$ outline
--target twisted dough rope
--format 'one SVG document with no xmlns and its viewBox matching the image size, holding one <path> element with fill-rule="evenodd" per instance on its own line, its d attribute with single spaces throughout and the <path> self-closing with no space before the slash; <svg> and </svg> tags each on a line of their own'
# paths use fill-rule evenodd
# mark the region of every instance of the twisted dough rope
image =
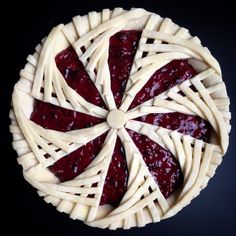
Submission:
<svg viewBox="0 0 236 236">
<path fill-rule="evenodd" d="M 221 162 L 223 155 L 227 149 L 230 117 L 229 102 L 218 64 L 207 49 L 202 47 L 197 37 L 191 37 L 187 30 L 176 25 L 168 18 L 164 19 L 157 15 L 141 9 L 133 9 L 127 12 L 121 8 L 117 8 L 112 11 L 105 9 L 100 13 L 92 12 L 87 15 L 74 17 L 73 22 L 66 25 L 60 25 L 52 30 L 47 39 L 43 41 L 43 47 L 37 45 L 35 53 L 27 58 L 28 62 L 20 74 L 22 76 L 14 88 L 13 103 L 14 112 L 9 113 L 12 120 L 10 129 L 13 134 L 13 146 L 19 155 L 18 162 L 22 165 L 26 180 L 39 190 L 39 194 L 44 197 L 45 201 L 56 206 L 59 211 L 68 213 L 72 219 L 79 219 L 92 226 L 114 229 L 121 227 L 126 228 L 144 225 L 151 222 L 156 222 L 176 214 L 196 196 L 214 174 L 217 167 Z M 103 118 L 107 116 L 107 111 L 87 102 L 67 85 L 55 64 L 54 57 L 61 51 L 71 44 L 75 49 L 79 57 L 104 100 L 110 110 L 117 108 L 110 88 L 110 78 L 108 62 L 109 37 L 123 29 L 132 29 L 143 30 L 130 75 L 121 107 L 122 111 L 127 111 L 135 96 L 155 71 L 174 59 L 181 59 L 194 58 L 188 60 L 200 73 L 193 78 L 178 85 L 126 113 L 129 120 L 145 114 L 180 111 L 184 113 L 197 115 L 207 120 L 214 128 L 216 140 L 212 140 L 212 145 L 174 131 L 136 121 L 128 121 L 126 127 L 145 135 L 163 147 L 169 149 L 179 161 L 184 175 L 184 185 L 181 193 L 176 193 L 167 199 L 164 198 L 144 162 L 140 153 L 123 127 L 119 132 L 111 129 L 101 151 L 84 172 L 71 181 L 61 183 L 46 167 L 77 148 L 107 131 L 109 127 L 104 123 L 87 129 L 71 131 L 66 133 L 49 130 L 46 136 L 46 130 L 29 120 L 33 105 L 34 98 L 70 109 Z M 100 200 L 105 179 L 113 151 L 117 134 L 120 138 L 125 149 L 129 173 L 128 189 L 118 208 L 113 209 L 109 206 L 99 206 Z M 50 153 L 51 158 L 45 159 L 44 153 Z M 154 39 L 153 44 L 147 44 L 147 39 Z M 88 198 L 88 194 L 95 194 L 95 198 Z M 198 92 L 191 89 L 192 84 Z M 183 92 L 187 96 L 182 96 L 179 91 Z M 52 98 L 52 92 L 58 96 Z M 97 187 L 92 187 L 93 183 L 97 183 Z M 60 147 L 60 152 L 54 153 Z M 40 91 L 44 87 L 44 94 Z M 39 150 L 38 145 L 44 148 Z M 85 52 L 81 51 L 84 46 Z M 145 51 L 147 56 L 143 57 Z M 163 41 L 169 44 L 162 44 Z"/>
</svg>

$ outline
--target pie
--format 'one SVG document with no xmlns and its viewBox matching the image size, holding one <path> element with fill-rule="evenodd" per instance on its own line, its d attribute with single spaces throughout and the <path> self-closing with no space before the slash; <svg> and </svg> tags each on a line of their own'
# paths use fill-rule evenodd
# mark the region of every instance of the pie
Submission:
<svg viewBox="0 0 236 236">
<path fill-rule="evenodd" d="M 36 48 L 34 54 L 27 57 L 27 63 L 20 73 L 20 79 L 15 85 L 12 100 L 11 121 L 10 130 L 13 136 L 13 147 L 18 155 L 18 162 L 23 168 L 24 178 L 34 187 L 47 203 L 51 203 L 58 211 L 67 213 L 72 219 L 78 219 L 91 226 L 110 229 L 139 227 L 171 217 L 192 201 L 207 184 L 222 160 L 228 146 L 231 114 L 229 110 L 229 100 L 219 64 L 207 48 L 202 46 L 198 37 L 192 37 L 188 30 L 175 24 L 168 18 L 164 18 L 143 9 L 135 8 L 128 11 L 120 7 L 113 10 L 105 9 L 101 12 L 91 12 L 87 15 L 74 17 L 72 22 L 65 25 L 61 24 L 54 28 L 49 34 Z"/>
</svg>

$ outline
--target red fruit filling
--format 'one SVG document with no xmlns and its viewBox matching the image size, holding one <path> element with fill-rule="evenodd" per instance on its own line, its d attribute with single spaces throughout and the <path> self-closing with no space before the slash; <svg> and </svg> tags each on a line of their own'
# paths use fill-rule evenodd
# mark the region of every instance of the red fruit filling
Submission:
<svg viewBox="0 0 236 236">
<path fill-rule="evenodd" d="M 196 75 L 197 73 L 194 69 L 187 61 L 188 60 L 174 60 L 172 61 L 155 72 L 141 90 L 138 92 L 129 108 L 130 109 L 131 109 L 158 95 L 163 92 L 188 79 L 189 79 Z"/>
<path fill-rule="evenodd" d="M 89 142 L 85 145 L 79 148 L 73 152 L 65 156 L 59 160 L 51 166 L 49 168 L 61 181 L 62 182 L 70 180 L 74 178 L 84 171 L 85 169 L 99 153 L 105 140 L 106 134 L 104 134 Z"/>
<path fill-rule="evenodd" d="M 141 36 L 141 32 L 132 30 L 133 31 L 123 31 L 119 32 L 110 38 L 109 57 L 108 62 L 110 71 L 111 79 L 111 87 L 113 94 L 117 107 L 120 107 L 122 99 L 127 82 L 133 62 L 134 58 L 137 48 L 139 40 Z"/>
<path fill-rule="evenodd" d="M 31 120 L 45 128 L 64 132 L 78 129 L 87 128 L 103 122 L 106 120 L 100 118 L 89 115 L 83 113 L 70 110 L 51 104 L 38 100 L 35 100 L 34 108 L 32 113 L 31 116 Z"/>
<path fill-rule="evenodd" d="M 170 152 L 162 148 L 157 144 L 153 142 L 145 136 L 129 131 L 130 135 L 139 149 L 151 173 L 160 187 L 160 189 L 166 198 L 182 184 L 182 174 L 178 163 Z M 118 108 L 121 102 L 137 48 L 141 33 L 137 31 L 131 31 L 121 31 L 110 38 L 109 55 L 108 61 L 111 77 L 111 88 Z M 99 118 L 66 109 L 40 101 L 36 100 L 33 111 L 31 116 L 31 120 L 45 128 L 61 131 L 67 131 L 90 127 L 105 121 Z M 57 55 L 55 59 L 58 68 L 68 84 L 72 88 L 85 99 L 91 103 L 101 107 L 107 108 L 94 84 L 88 75 L 86 71 L 72 47 L 69 47 Z M 130 107 L 130 109 L 148 100 L 181 82 L 195 76 L 196 72 L 186 60 L 175 60 L 155 72 L 150 79 L 137 95 Z M 100 151 L 103 145 L 106 135 L 104 134 L 95 139 L 54 163 L 49 169 L 63 182 L 72 179 L 83 172 Z M 128 173 L 124 149 L 118 137 L 106 179 L 100 204 L 109 204 L 116 206 L 119 204 L 127 188 L 127 183 Z M 178 113 L 170 113 L 168 114 L 153 114 L 141 117 L 136 120 L 138 120 L 172 129 L 176 129 L 180 132 L 205 140 L 209 137 L 209 128 L 205 121 L 198 117 L 190 116 Z"/>
<path fill-rule="evenodd" d="M 69 47 L 58 54 L 55 59 L 58 68 L 69 86 L 72 88 L 87 101 L 95 105 L 99 106 L 103 108 L 106 108 L 106 106 L 96 87 L 93 82 L 89 77 L 82 63 L 79 59 L 76 53 L 72 47 Z"/>
<path fill-rule="evenodd" d="M 129 134 L 142 155 L 145 162 L 150 172 L 153 176 L 160 189 L 160 190 L 165 197 L 166 198 L 179 187 L 182 183 L 183 178 L 181 170 L 179 164 L 175 158 L 170 152 L 166 150 L 156 143 L 152 141 L 152 140 L 145 136 L 130 130 L 127 130 Z"/>
<path fill-rule="evenodd" d="M 101 200 L 100 205 L 106 204 L 110 204 L 114 206 L 118 206 L 122 198 L 125 193 L 127 188 L 128 172 L 127 165 L 125 157 L 125 151 L 119 138 L 118 137 L 116 143 L 115 147 L 110 165 L 108 171 L 103 191 Z"/>
<path fill-rule="evenodd" d="M 140 117 L 136 119 L 136 120 L 148 123 L 153 125 L 160 126 L 173 130 L 177 130 L 179 132 L 184 134 L 189 135 L 195 138 L 200 139 L 206 142 L 209 141 L 210 137 L 210 124 L 203 119 L 197 116 L 189 115 L 184 114 L 176 112 L 172 112 L 174 113 L 165 113 L 151 114 Z"/>
</svg>

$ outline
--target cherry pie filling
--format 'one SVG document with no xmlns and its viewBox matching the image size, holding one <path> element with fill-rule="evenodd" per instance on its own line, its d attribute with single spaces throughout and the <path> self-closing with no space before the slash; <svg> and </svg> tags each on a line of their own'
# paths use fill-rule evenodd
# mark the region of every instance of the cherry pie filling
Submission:
<svg viewBox="0 0 236 236">
<path fill-rule="evenodd" d="M 141 153 L 146 164 L 163 194 L 166 198 L 178 188 L 182 184 L 183 176 L 179 164 L 172 153 L 162 147 L 145 136 L 130 130 L 127 130 L 130 136 Z M 109 55 L 108 61 L 111 79 L 111 89 L 113 93 L 117 107 L 120 106 L 141 34 L 139 31 L 132 30 L 119 32 L 110 38 Z M 66 109 L 37 100 L 35 100 L 34 108 L 31 116 L 31 120 L 45 128 L 64 132 L 84 128 L 88 128 L 101 123 L 106 120 L 85 114 Z M 103 100 L 72 47 L 68 47 L 54 58 L 58 68 L 62 74 L 68 85 L 89 102 L 103 108 L 107 108 Z M 197 74 L 193 67 L 185 60 L 174 60 L 158 70 L 154 73 L 146 84 L 137 94 L 129 108 L 129 110 L 139 105 L 174 86 L 186 80 L 191 78 Z M 61 182 L 71 180 L 84 171 L 101 150 L 106 137 L 105 133 L 57 161 L 57 162 L 48 168 L 59 178 Z M 100 205 L 109 204 L 115 206 L 119 204 L 127 189 L 128 174 L 125 153 L 121 140 L 117 138 L 115 147 L 104 185 L 102 196 L 100 201 Z M 180 132 L 205 141 L 209 141 L 211 128 L 207 122 L 200 117 L 174 112 L 175 113 L 151 114 L 137 118 L 136 120 L 159 126 Z"/>
</svg>

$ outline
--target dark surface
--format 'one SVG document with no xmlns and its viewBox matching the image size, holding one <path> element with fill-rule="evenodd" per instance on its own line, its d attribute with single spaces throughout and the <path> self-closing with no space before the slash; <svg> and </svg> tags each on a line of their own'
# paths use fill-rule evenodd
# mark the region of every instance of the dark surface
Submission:
<svg viewBox="0 0 236 236">
<path fill-rule="evenodd" d="M 4 152 L 1 163 L 2 182 L 1 194 L 3 198 L 1 215 L 10 226 L 6 227 L 9 234 L 17 230 L 18 234 L 34 232 L 43 235 L 78 235 L 91 234 L 114 235 L 129 235 L 133 233 L 140 235 L 146 234 L 151 235 L 218 235 L 235 235 L 236 215 L 236 191 L 235 187 L 236 175 L 236 165 L 235 150 L 233 146 L 236 141 L 234 128 L 231 132 L 230 146 L 222 164 L 218 169 L 216 175 L 205 190 L 186 208 L 172 218 L 156 224 L 150 224 L 144 228 L 138 229 L 136 228 L 128 231 L 118 230 L 114 232 L 91 228 L 78 221 L 70 220 L 67 215 L 58 213 L 53 207 L 45 203 L 22 177 L 21 168 L 16 161 L 16 154 L 11 147 L 11 136 L 8 130 L 9 121 L 7 117 L 10 109 L 10 98 L 14 83 L 19 79 L 18 72 L 25 64 L 27 55 L 33 52 L 36 45 L 49 31 L 52 27 L 62 22 L 66 23 L 74 16 L 78 14 L 82 15 L 93 10 L 100 10 L 106 7 L 113 8 L 120 5 L 128 9 L 132 7 L 143 7 L 163 16 L 167 16 L 180 25 L 189 29 L 193 35 L 198 35 L 204 45 L 208 46 L 214 55 L 221 63 L 223 74 L 231 100 L 231 110 L 234 114 L 236 110 L 236 96 L 234 92 L 236 86 L 235 71 L 236 59 L 235 42 L 234 7 L 225 1 L 219 4 L 195 1 L 184 2 L 176 1 L 174 5 L 171 1 L 87 1 L 78 0 L 73 3 L 68 2 L 51 4 L 33 1 L 18 8 L 14 4 L 14 11 L 11 15 L 12 6 L 7 9 L 10 13 L 4 20 L 3 25 L 7 26 L 9 33 L 2 36 L 8 42 L 2 45 L 2 50 L 7 49 L 7 54 L 10 58 L 2 69 L 6 74 L 2 79 L 0 96 L 2 118 L 1 147 Z M 10 18 L 13 22 L 7 23 Z M 234 116 L 232 122 L 234 125 Z"/>
</svg>

